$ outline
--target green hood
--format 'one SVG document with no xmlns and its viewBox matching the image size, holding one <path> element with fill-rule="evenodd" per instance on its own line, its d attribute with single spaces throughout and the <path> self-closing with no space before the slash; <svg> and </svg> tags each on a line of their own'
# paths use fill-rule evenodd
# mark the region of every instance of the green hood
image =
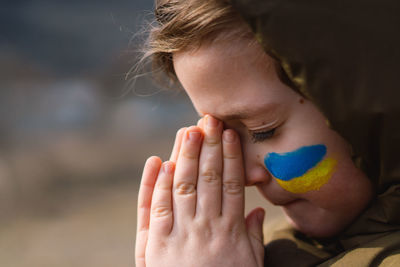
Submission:
<svg viewBox="0 0 400 267">
<path fill-rule="evenodd" d="M 249 24 L 266 52 L 278 60 L 289 78 L 305 96 L 312 100 L 328 118 L 333 128 L 341 134 L 352 145 L 355 163 L 364 170 L 375 185 L 377 195 L 374 201 L 338 239 L 343 250 L 365 244 L 382 236 L 400 229 L 400 93 L 399 85 L 400 69 L 400 2 L 396 0 L 346 0 L 327 0 L 323 1 L 307 0 L 230 0 Z M 397 237 L 395 244 L 399 247 L 400 241 Z"/>
<path fill-rule="evenodd" d="M 400 182 L 400 92 L 399 87 L 400 67 L 400 2 L 394 0 L 384 1 L 360 0 L 341 1 L 335 0 L 320 1 L 308 0 L 231 0 L 252 28 L 267 53 L 278 59 L 289 77 L 300 89 L 303 94 L 315 102 L 328 118 L 335 129 L 353 145 L 354 154 L 361 157 L 364 170 L 376 184 L 379 192 L 386 190 L 389 186 Z"/>
</svg>

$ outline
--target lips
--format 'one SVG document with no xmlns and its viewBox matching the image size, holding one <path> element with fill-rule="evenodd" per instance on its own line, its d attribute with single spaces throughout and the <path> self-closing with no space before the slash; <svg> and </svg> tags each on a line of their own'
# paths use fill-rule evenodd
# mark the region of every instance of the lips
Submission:
<svg viewBox="0 0 400 267">
<path fill-rule="evenodd" d="M 287 206 L 299 201 L 301 200 L 299 199 L 292 199 L 290 200 L 285 200 L 271 201 L 272 204 L 278 206 Z"/>
<path fill-rule="evenodd" d="M 306 200 L 300 199 L 296 199 L 294 200 L 293 200 L 284 204 L 285 205 L 281 205 L 282 207 L 287 208 L 298 203 L 305 201 Z"/>
</svg>

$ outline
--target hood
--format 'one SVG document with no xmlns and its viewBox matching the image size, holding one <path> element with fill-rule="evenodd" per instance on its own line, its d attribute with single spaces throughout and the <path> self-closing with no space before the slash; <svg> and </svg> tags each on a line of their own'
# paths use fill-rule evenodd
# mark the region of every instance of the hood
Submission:
<svg viewBox="0 0 400 267">
<path fill-rule="evenodd" d="M 230 0 L 250 25 L 266 52 L 278 60 L 289 78 L 305 96 L 312 100 L 328 118 L 333 129 L 337 131 L 352 145 L 355 163 L 364 170 L 374 183 L 378 194 L 386 191 L 390 186 L 400 183 L 400 92 L 399 88 L 400 66 L 400 33 L 400 2 L 395 0 L 385 0 L 381 1 L 363 0 L 340 1 L 336 0 L 317 1 L 311 0 Z"/>
</svg>

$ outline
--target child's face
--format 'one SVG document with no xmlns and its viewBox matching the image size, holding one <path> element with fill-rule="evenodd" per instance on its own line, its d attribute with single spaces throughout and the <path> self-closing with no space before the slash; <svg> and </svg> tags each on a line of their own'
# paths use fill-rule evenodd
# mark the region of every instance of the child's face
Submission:
<svg viewBox="0 0 400 267">
<path fill-rule="evenodd" d="M 354 166 L 351 158 L 349 145 L 335 132 L 328 127 L 326 120 L 313 103 L 305 99 L 280 81 L 276 73 L 273 60 L 264 54 L 260 47 L 255 45 L 249 46 L 245 41 L 236 43 L 219 42 L 204 46 L 197 50 L 173 54 L 174 65 L 178 78 L 191 99 L 198 113 L 202 115 L 209 114 L 223 121 L 226 128 L 231 128 L 239 132 L 243 151 L 247 185 L 256 185 L 264 197 L 274 204 L 281 206 L 294 226 L 306 234 L 323 237 L 336 234 L 355 218 L 368 203 L 372 194 L 370 182 L 364 174 Z M 330 160 L 332 164 L 314 172 L 307 178 L 297 179 L 294 185 L 291 179 L 301 175 L 306 171 L 317 168 L 323 160 Z"/>
</svg>

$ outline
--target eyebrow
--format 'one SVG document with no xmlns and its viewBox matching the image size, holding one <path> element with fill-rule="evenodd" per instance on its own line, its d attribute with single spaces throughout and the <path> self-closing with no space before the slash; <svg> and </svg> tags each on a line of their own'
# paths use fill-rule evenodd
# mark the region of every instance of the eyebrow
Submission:
<svg viewBox="0 0 400 267">
<path fill-rule="evenodd" d="M 270 105 L 265 105 L 261 107 L 243 107 L 239 109 L 234 111 L 234 113 L 230 114 L 218 114 L 212 115 L 215 117 L 220 120 L 226 121 L 231 120 L 241 120 L 248 119 L 252 118 L 255 114 L 260 112 L 260 110 L 264 113 L 270 112 L 274 112 L 278 109 L 279 105 L 280 104 L 268 104 Z M 199 113 L 200 118 L 201 117 L 205 115 L 207 114 L 205 114 Z"/>
</svg>

